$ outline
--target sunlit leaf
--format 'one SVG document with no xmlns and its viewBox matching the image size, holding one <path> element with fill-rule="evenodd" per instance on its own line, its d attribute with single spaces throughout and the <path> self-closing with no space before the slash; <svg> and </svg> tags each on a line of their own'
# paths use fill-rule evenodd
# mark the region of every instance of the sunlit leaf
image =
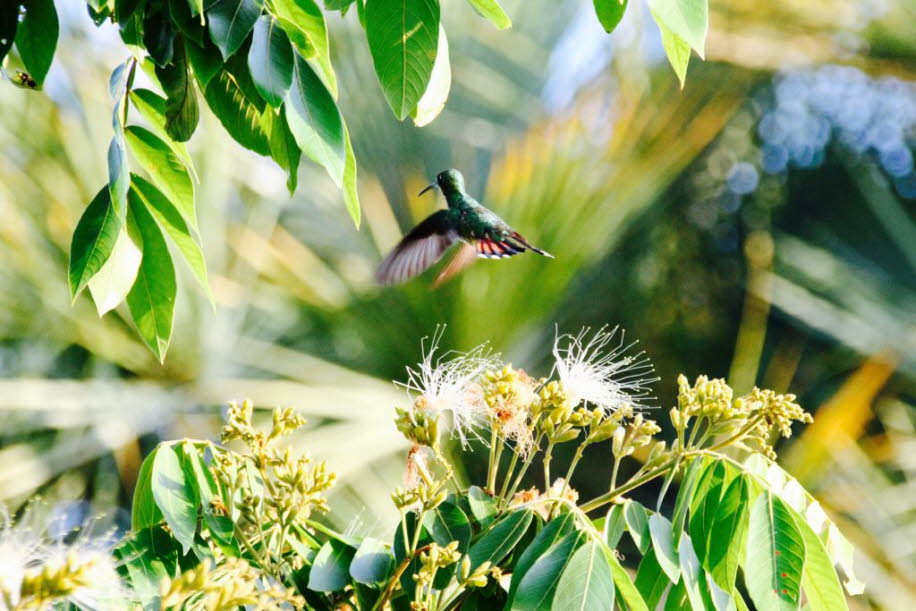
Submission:
<svg viewBox="0 0 916 611">
<path fill-rule="evenodd" d="M 373 587 L 383 586 L 393 567 L 394 559 L 390 550 L 381 541 L 367 536 L 361 543 L 355 554 L 349 567 L 350 576 L 357 582 Z"/>
<path fill-rule="evenodd" d="M 692 48 L 702 57 L 704 56 L 705 43 L 708 27 L 708 0 L 650 0 L 649 5 L 653 16 L 660 27 L 664 26 L 672 34 Z"/>
<path fill-rule="evenodd" d="M 428 85 L 415 110 L 411 113 L 415 124 L 419 127 L 429 124 L 436 118 L 445 106 L 451 86 L 451 68 L 450 64 L 448 42 L 444 27 L 440 23 L 440 28 L 436 58 Z"/>
<path fill-rule="evenodd" d="M 639 503 L 629 499 L 625 504 L 624 515 L 628 530 L 641 553 L 645 554 L 648 549 L 651 542 L 648 521 L 648 515 L 646 509 Z"/>
<path fill-rule="evenodd" d="M 141 167 L 147 172 L 158 189 L 171 201 L 191 228 L 197 231 L 197 224 L 193 184 L 187 169 L 182 161 L 165 142 L 147 129 L 135 125 L 127 127 L 125 136 L 128 146 Z"/>
<path fill-rule="evenodd" d="M 356 551 L 351 547 L 339 541 L 331 539 L 322 546 L 314 560 L 309 574 L 308 589 L 320 592 L 331 592 L 342 589 L 349 581 L 351 563 L 354 558 Z"/>
<path fill-rule="evenodd" d="M 403 120 L 415 107 L 427 88 L 436 56 L 439 27 L 439 3 L 435 0 L 372 0 L 366 6 L 367 26 L 367 36 L 376 71 L 386 98 L 396 117 Z"/>
<path fill-rule="evenodd" d="M 575 553 L 565 568 L 556 589 L 552 609 L 559 611 L 593 611 L 613 611 L 615 589 L 611 569 L 600 543 L 591 541 L 579 548 Z"/>
<path fill-rule="evenodd" d="M 549 608 L 561 578 L 575 551 L 581 544 L 584 539 L 584 533 L 573 531 L 566 534 L 536 557 L 521 579 L 512 599 L 510 610 L 515 611 L 533 611 Z"/>
<path fill-rule="evenodd" d="M 254 83 L 264 100 L 274 107 L 281 106 L 292 82 L 293 66 L 293 49 L 287 36 L 276 20 L 266 16 L 260 18 L 255 27 L 248 57 L 248 64 Z"/>
<path fill-rule="evenodd" d="M 153 461 L 151 480 L 152 495 L 175 539 L 180 543 L 186 553 L 193 543 L 197 525 L 197 509 L 199 498 L 195 484 L 188 481 L 175 451 L 170 445 L 160 445 Z"/>
<path fill-rule="evenodd" d="M 124 221 L 111 204 L 108 185 L 106 185 L 87 206 L 74 231 L 71 245 L 68 278 L 72 298 L 78 295 L 109 258 L 113 250 Z"/>
<path fill-rule="evenodd" d="M 487 19 L 499 29 L 505 29 L 511 27 L 511 21 L 497 0 L 467 0 L 479 14 Z"/>
<path fill-rule="evenodd" d="M 113 309 L 125 299 L 136 278 L 142 256 L 142 243 L 139 243 L 139 235 L 130 235 L 127 225 L 122 227 L 109 259 L 89 281 L 88 287 L 100 316 Z"/>
<path fill-rule="evenodd" d="M 515 546 L 524 534 L 533 519 L 532 512 L 524 510 L 516 510 L 507 514 L 496 522 L 475 542 L 471 546 L 468 553 L 471 559 L 472 571 L 486 561 L 496 564 L 502 560 Z"/>
<path fill-rule="evenodd" d="M 675 546 L 671 522 L 658 513 L 655 513 L 648 518 L 648 526 L 653 547 L 657 561 L 672 582 L 676 584 L 680 577 L 680 566 L 677 549 Z"/>
<path fill-rule="evenodd" d="M 791 514 L 791 510 L 778 498 L 767 491 L 759 495 L 751 510 L 750 515 L 746 556 L 742 564 L 748 591 L 756 606 L 762 609 L 797 609 L 800 599 L 800 583 L 805 560 L 805 549 L 802 535 Z"/>
<path fill-rule="evenodd" d="M 610 33 L 614 30 L 623 18 L 627 5 L 627 0 L 594 0 L 594 8 L 599 21 L 606 32 Z"/>
<path fill-rule="evenodd" d="M 678 78 L 682 89 L 685 83 L 687 69 L 690 57 L 690 46 L 681 38 L 675 34 L 662 23 L 657 22 L 660 31 L 662 43 L 667 57 Z"/>
</svg>

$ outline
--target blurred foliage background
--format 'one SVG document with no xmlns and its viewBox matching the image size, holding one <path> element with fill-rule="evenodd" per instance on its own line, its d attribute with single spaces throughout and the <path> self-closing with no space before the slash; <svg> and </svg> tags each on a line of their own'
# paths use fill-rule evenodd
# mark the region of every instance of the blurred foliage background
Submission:
<svg viewBox="0 0 916 611">
<path fill-rule="evenodd" d="M 679 90 L 645 7 L 636 2 L 611 38 L 600 30 L 587 0 L 505 1 L 515 27 L 505 32 L 489 27 L 462 4 L 442 7 L 451 37 L 453 89 L 444 114 L 424 129 L 397 123 L 387 111 L 354 15 L 333 20 L 333 52 L 358 161 L 365 224 L 355 231 L 330 180 L 312 167 L 301 169 L 299 192 L 290 200 L 279 168 L 232 143 L 209 114 L 190 144 L 200 175 L 199 217 L 216 300 L 214 310 L 185 273 L 179 297 L 177 326 L 165 365 L 159 366 L 118 310 L 100 319 L 86 294 L 70 305 L 65 277 L 70 234 L 94 186 L 104 181 L 108 118 L 107 75 L 124 53 L 114 31 L 94 28 L 80 3 L 58 4 L 63 19 L 60 52 L 42 94 L 0 86 L 0 501 L 15 508 L 37 492 L 70 515 L 104 512 L 113 525 L 128 525 L 127 506 L 141 459 L 160 438 L 218 436 L 220 408 L 228 399 L 250 397 L 260 406 L 295 405 L 308 415 L 311 427 L 297 442 L 325 459 L 343 478 L 334 498 L 338 525 L 388 532 L 394 510 L 386 494 L 401 478 L 404 445 L 391 423 L 392 409 L 404 396 L 391 382 L 420 357 L 420 340 L 445 323 L 444 347 L 465 350 L 485 341 L 534 374 L 547 374 L 553 335 L 585 325 L 620 324 L 656 364 L 658 407 L 672 406 L 676 374 L 723 376 L 741 393 L 755 384 L 796 393 L 816 420 L 781 449 L 781 460 L 821 501 L 855 545 L 868 596 L 856 604 L 894 609 L 916 596 L 916 138 L 916 6 L 906 0 L 713 2 L 706 62 L 693 61 L 685 89 Z M 394 290 L 373 286 L 372 269 L 403 232 L 442 203 L 413 194 L 447 166 L 463 170 L 471 192 L 557 258 L 482 262 L 435 292 L 422 280 Z M 607 487 L 608 468 L 598 447 L 575 485 L 586 498 Z"/>
</svg>

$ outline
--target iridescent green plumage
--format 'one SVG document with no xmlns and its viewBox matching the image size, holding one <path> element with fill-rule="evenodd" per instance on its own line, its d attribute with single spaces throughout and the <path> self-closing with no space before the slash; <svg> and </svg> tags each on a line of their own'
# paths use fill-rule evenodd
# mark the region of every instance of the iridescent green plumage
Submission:
<svg viewBox="0 0 916 611">
<path fill-rule="evenodd" d="M 449 208 L 435 212 L 409 232 L 380 265 L 376 277 L 381 284 L 397 284 L 419 274 L 435 263 L 455 243 L 464 241 L 464 245 L 440 275 L 436 283 L 443 281 L 473 261 L 474 257 L 499 258 L 509 257 L 527 250 L 552 258 L 550 254 L 533 246 L 502 219 L 466 193 L 462 174 L 454 169 L 444 171 L 437 176 L 436 182 L 421 191 L 421 195 L 430 189 L 439 188 L 445 197 Z"/>
</svg>

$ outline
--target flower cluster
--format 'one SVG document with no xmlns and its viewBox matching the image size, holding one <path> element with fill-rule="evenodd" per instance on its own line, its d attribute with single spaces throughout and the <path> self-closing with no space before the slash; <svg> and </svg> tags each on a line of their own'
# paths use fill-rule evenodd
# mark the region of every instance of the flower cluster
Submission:
<svg viewBox="0 0 916 611">
<path fill-rule="evenodd" d="M 259 571 L 244 560 L 236 558 L 225 558 L 218 564 L 203 563 L 185 572 L 173 579 L 166 578 L 161 585 L 161 609 L 181 609 L 187 611 L 217 611 L 242 607 L 259 610 L 278 609 L 300 609 L 305 607 L 305 600 L 294 589 L 284 587 L 264 578 Z"/>
<path fill-rule="evenodd" d="M 230 403 L 227 414 L 227 423 L 222 432 L 223 443 L 238 440 L 244 444 L 246 450 L 240 453 L 229 450 L 216 450 L 211 468 L 224 493 L 215 499 L 221 506 L 213 508 L 215 513 L 230 516 L 236 525 L 237 535 L 267 544 L 260 552 L 263 557 L 262 566 L 278 572 L 283 569 L 285 539 L 280 533 L 296 532 L 295 526 L 303 526 L 313 513 L 327 511 L 328 507 L 324 493 L 334 485 L 336 475 L 328 470 L 325 461 L 313 461 L 308 455 L 294 455 L 289 446 L 280 448 L 278 441 L 305 424 L 305 420 L 290 408 L 279 408 L 273 411 L 272 425 L 269 432 L 258 430 L 252 423 L 253 407 L 249 400 L 241 403 Z M 277 540 L 276 548 L 271 549 L 272 540 Z M 229 507 L 222 507 L 224 500 Z"/>
</svg>

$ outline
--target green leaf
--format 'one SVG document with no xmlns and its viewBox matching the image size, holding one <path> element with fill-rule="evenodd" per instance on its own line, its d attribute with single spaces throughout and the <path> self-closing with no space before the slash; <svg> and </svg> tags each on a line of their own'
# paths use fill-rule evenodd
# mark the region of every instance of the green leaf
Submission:
<svg viewBox="0 0 916 611">
<path fill-rule="evenodd" d="M 620 563 L 612 549 L 608 547 L 604 547 L 604 552 L 612 573 L 617 594 L 623 601 L 629 611 L 648 611 L 647 605 L 639 591 L 627 572 Z"/>
<path fill-rule="evenodd" d="M 482 528 L 486 529 L 493 520 L 496 513 L 496 505 L 494 499 L 481 488 L 477 486 L 471 486 L 468 490 L 467 497 L 471 512 Z"/>
<path fill-rule="evenodd" d="M 832 562 L 825 547 L 814 531 L 801 516 L 795 516 L 795 522 L 801 533 L 805 549 L 805 558 L 801 586 L 807 598 L 807 608 L 811 611 L 835 611 L 848 609 L 845 596 Z"/>
<path fill-rule="evenodd" d="M 209 39 L 205 39 L 203 45 L 190 44 L 186 45 L 186 50 L 189 62 L 198 81 L 202 89 L 206 88 L 212 79 L 222 68 L 224 63 L 219 50 Z"/>
<path fill-rule="evenodd" d="M 458 543 L 458 551 L 463 554 L 467 551 L 471 537 L 471 525 L 464 512 L 455 504 L 445 501 L 434 509 L 427 512 L 424 517 L 424 526 L 432 538 L 438 545 L 443 547 L 454 541 Z"/>
<path fill-rule="evenodd" d="M 169 235 L 179 250 L 195 277 L 207 294 L 209 299 L 213 301 L 211 290 L 209 285 L 205 259 L 200 243 L 199 238 L 194 235 L 176 207 L 152 184 L 140 176 L 132 175 L 133 189 L 142 202 L 160 225 Z"/>
<path fill-rule="evenodd" d="M 211 80 L 204 93 L 209 106 L 233 139 L 246 148 L 262 155 L 270 155 L 268 136 L 260 122 L 265 105 L 259 98 L 252 98 L 248 89 L 245 75 L 222 71 L 217 78 Z"/>
<path fill-rule="evenodd" d="M 575 529 L 575 516 L 571 513 L 566 513 L 548 523 L 535 537 L 520 556 L 514 567 L 510 584 L 509 595 L 510 602 L 513 599 L 527 573 L 539 558 L 544 556 L 547 551 L 559 541 Z"/>
<path fill-rule="evenodd" d="M 52 0 L 29 0 L 26 6 L 26 11 L 23 18 L 19 23 L 15 35 L 15 43 L 21 60 L 30 77 L 40 86 L 44 81 L 52 62 L 57 43 L 59 32 L 58 16 Z"/>
<path fill-rule="evenodd" d="M 108 151 L 109 192 L 113 208 L 122 220 L 125 216 L 127 206 L 126 199 L 129 186 L 129 170 L 124 135 L 120 122 L 116 120 L 115 125 L 115 134 L 110 143 Z M 114 114 L 118 114 L 121 102 L 115 104 Z"/>
<path fill-rule="evenodd" d="M 626 524 L 624 516 L 624 506 L 620 504 L 616 504 L 611 507 L 608 513 L 605 520 L 603 532 L 606 543 L 611 550 L 616 548 L 622 535 L 626 528 Z"/>
<path fill-rule="evenodd" d="M 635 582 L 635 586 L 649 609 L 655 610 L 663 596 L 670 582 L 657 560 L 654 550 L 650 550 L 643 557 L 638 567 Z"/>
<path fill-rule="evenodd" d="M 650 544 L 650 536 L 647 512 L 644 506 L 633 500 L 628 500 L 625 504 L 624 515 L 627 526 L 631 536 L 642 554 L 646 554 Z"/>
<path fill-rule="evenodd" d="M 78 222 L 74 232 L 71 244 L 68 278 L 72 299 L 76 297 L 86 286 L 91 278 L 99 271 L 111 255 L 124 221 L 111 204 L 109 189 L 107 184 L 89 204 Z"/>
<path fill-rule="evenodd" d="M 332 592 L 341 590 L 349 583 L 350 567 L 356 551 L 351 547 L 332 538 L 323 545 L 314 559 L 309 575 L 308 589 L 319 592 Z"/>
<path fill-rule="evenodd" d="M 703 552 L 703 564 L 713 578 L 724 590 L 729 591 L 733 589 L 740 559 L 743 555 L 747 527 L 748 485 L 745 476 L 740 476 L 732 481 L 719 502 L 714 513 L 714 519 L 706 541 L 706 547 Z"/>
<path fill-rule="evenodd" d="M 131 517 L 131 530 L 138 531 L 158 524 L 163 520 L 163 516 L 154 499 L 152 489 L 153 464 L 161 446 L 157 446 L 142 462 L 133 493 Z"/>
<path fill-rule="evenodd" d="M 141 167 L 148 173 L 153 182 L 174 205 L 191 228 L 197 231 L 197 225 L 194 196 L 194 187 L 186 167 L 178 155 L 162 140 L 145 128 L 133 125 L 126 129 L 126 141 L 131 151 Z"/>
<path fill-rule="evenodd" d="M 297 54 L 295 60 L 293 80 L 287 99 L 287 120 L 291 131 L 302 151 L 311 159 L 324 167 L 337 185 L 341 185 L 346 161 L 346 142 L 342 118 L 334 100 L 322 81 L 303 58 Z"/>
<path fill-rule="evenodd" d="M 648 526 L 657 561 L 672 583 L 677 583 L 680 578 L 680 567 L 677 549 L 675 547 L 671 522 L 658 513 L 654 513 L 648 520 Z"/>
<path fill-rule="evenodd" d="M 437 53 L 429 82 L 423 95 L 418 102 L 416 108 L 411 112 L 415 125 L 422 127 L 432 122 L 440 113 L 444 107 L 449 94 L 451 82 L 451 73 L 448 42 L 444 27 L 440 26 Z"/>
<path fill-rule="evenodd" d="M 683 577 L 683 583 L 691 608 L 695 611 L 705 611 L 706 607 L 704 603 L 703 591 L 706 587 L 705 576 L 689 536 L 683 535 L 680 540 L 678 551 L 680 573 Z"/>
<path fill-rule="evenodd" d="M 511 601 L 511 611 L 535 611 L 542 609 L 549 608 L 555 592 L 565 569 L 571 560 L 576 549 L 586 537 L 582 532 L 573 531 L 565 535 L 535 558 L 533 562 L 522 577 Z"/>
<path fill-rule="evenodd" d="M 525 533 L 533 518 L 533 513 L 526 510 L 516 510 L 507 514 L 493 524 L 470 548 L 468 554 L 471 560 L 471 570 L 475 569 L 484 562 L 488 561 L 495 565 L 499 563 L 515 546 Z"/>
<path fill-rule="evenodd" d="M 326 85 L 335 98 L 337 95 L 337 86 L 336 77 L 330 59 L 330 50 L 328 33 L 324 15 L 315 0 L 274 0 L 271 4 L 272 11 L 292 43 L 303 57 L 314 60 Z"/>
<path fill-rule="evenodd" d="M 672 32 L 665 26 L 661 22 L 657 22 L 661 35 L 662 44 L 670 64 L 674 70 L 679 80 L 682 89 L 685 83 L 687 69 L 690 57 L 690 47 L 685 41 Z"/>
<path fill-rule="evenodd" d="M 440 12 L 438 0 L 371 0 L 366 6 L 367 36 L 376 71 L 386 98 L 396 117 L 402 120 L 413 110 L 427 88 L 437 52 Z"/>
<path fill-rule="evenodd" d="M 349 567 L 350 576 L 357 582 L 376 588 L 385 585 L 394 563 L 394 557 L 386 545 L 374 538 L 369 537 L 363 540 L 356 552 Z"/>
<path fill-rule="evenodd" d="M 499 29 L 505 29 L 511 27 L 511 21 L 508 16 L 500 5 L 496 0 L 468 0 L 471 5 L 480 15 L 488 20 Z"/>
<path fill-rule="evenodd" d="M 556 611 L 599 611 L 604 610 L 613 611 L 615 590 L 612 572 L 600 543 L 593 541 L 585 544 L 577 550 L 565 568 L 557 586 L 552 609 Z"/>
<path fill-rule="evenodd" d="M 142 237 L 143 247 L 143 254 L 136 282 L 127 297 L 128 306 L 139 333 L 160 362 L 164 360 L 171 336 L 176 293 L 177 291 L 174 268 L 167 246 L 160 230 L 134 190 L 129 193 L 130 214 Z"/>
<path fill-rule="evenodd" d="M 150 126 L 150 130 L 168 145 L 181 160 L 189 171 L 193 180 L 197 181 L 196 170 L 185 143 L 173 141 L 165 131 L 165 114 L 166 100 L 151 90 L 142 88 L 135 88 L 130 91 L 130 100 Z"/>
<path fill-rule="evenodd" d="M 756 500 L 751 510 L 750 515 L 746 557 L 742 565 L 748 591 L 755 605 L 761 609 L 797 609 L 800 601 L 800 585 L 805 559 L 805 548 L 801 533 L 788 507 L 779 499 L 766 490 Z"/>
<path fill-rule="evenodd" d="M 191 548 L 197 525 L 197 508 L 200 501 L 195 482 L 188 481 L 175 450 L 170 445 L 160 445 L 153 462 L 151 486 L 154 499 L 174 537 L 182 546 L 185 553 Z"/>
<path fill-rule="evenodd" d="M 301 156 L 301 152 L 287 124 L 285 107 L 281 107 L 278 112 L 271 107 L 266 107 L 261 118 L 261 126 L 268 135 L 271 156 L 279 166 L 288 172 L 287 187 L 291 195 L 296 190 L 298 169 Z"/>
<path fill-rule="evenodd" d="M 186 40 L 197 45 L 202 45 L 207 36 L 206 28 L 199 17 L 197 19 L 192 12 L 192 7 L 187 0 L 168 0 L 168 9 L 170 17 L 172 21 Z"/>
<path fill-rule="evenodd" d="M 705 465 L 703 457 L 697 457 L 692 460 L 687 468 L 679 488 L 672 519 L 672 523 L 675 543 L 678 543 L 684 528 L 685 521 L 690 502 L 694 495 L 700 475 L 703 470 Z"/>
<path fill-rule="evenodd" d="M 211 505 L 212 500 L 220 498 L 219 488 L 213 475 L 203 462 L 203 448 L 189 441 L 185 441 L 180 444 L 180 449 L 177 453 L 187 476 L 195 481 L 200 498 L 200 507 L 210 532 L 216 540 L 225 545 L 233 545 L 234 529 L 231 519 L 225 515 L 214 514 Z"/>
<path fill-rule="evenodd" d="M 357 187 L 357 165 L 351 141 L 346 125 L 344 125 L 344 130 L 346 150 L 346 156 L 343 180 L 343 188 L 346 208 L 354 222 L 357 229 L 359 228 L 361 219 L 361 210 Z"/>
<path fill-rule="evenodd" d="M 175 577 L 179 567 L 179 560 L 182 555 L 180 546 L 163 527 L 156 526 L 151 528 L 135 529 L 124 538 L 112 551 L 119 566 L 119 572 L 127 577 L 133 594 L 143 603 L 145 609 L 160 609 L 161 582 L 167 577 Z"/>
<path fill-rule="evenodd" d="M 261 13 L 263 6 L 263 0 L 217 0 L 207 8 L 207 23 L 211 40 L 216 44 L 225 60 L 237 52 L 254 27 Z"/>
<path fill-rule="evenodd" d="M 293 49 L 287 36 L 276 20 L 266 16 L 260 18 L 256 24 L 248 57 L 248 65 L 255 85 L 265 101 L 272 106 L 277 107 L 281 106 L 292 82 L 293 64 Z"/>
<path fill-rule="evenodd" d="M 188 4 L 191 10 L 191 14 L 195 16 L 202 15 L 204 12 L 204 0 L 188 0 Z"/>
<path fill-rule="evenodd" d="M 136 279 L 142 255 L 142 245 L 139 235 L 131 235 L 126 226 L 122 227 L 108 261 L 104 264 L 88 283 L 89 290 L 96 305 L 99 317 L 118 306 L 126 297 Z"/>
<path fill-rule="evenodd" d="M 170 19 L 167 14 L 164 6 L 151 5 L 150 9 L 146 13 L 142 28 L 143 36 L 143 44 L 153 62 L 158 66 L 166 66 L 171 62 L 174 54 L 174 45 L 176 37 L 176 32 Z"/>
<path fill-rule="evenodd" d="M 696 51 L 703 58 L 708 27 L 708 0 L 650 0 L 649 4 L 652 15 L 661 29 L 663 27 Z"/>
<path fill-rule="evenodd" d="M 191 76 L 184 43 L 179 39 L 176 46 L 173 62 L 165 67 L 156 66 L 156 73 L 166 95 L 166 101 L 164 111 L 165 121 L 164 128 L 170 138 L 178 142 L 185 142 L 190 139 L 197 126 L 199 119 L 199 111 L 196 94 Z"/>
<path fill-rule="evenodd" d="M 665 602 L 664 611 L 683 611 L 686 609 L 691 608 L 686 585 L 682 582 L 673 585 L 669 590 Z"/>
<path fill-rule="evenodd" d="M 623 18 L 627 5 L 627 0 L 594 0 L 594 8 L 599 21 L 606 32 L 611 33 L 617 26 Z"/>
</svg>

